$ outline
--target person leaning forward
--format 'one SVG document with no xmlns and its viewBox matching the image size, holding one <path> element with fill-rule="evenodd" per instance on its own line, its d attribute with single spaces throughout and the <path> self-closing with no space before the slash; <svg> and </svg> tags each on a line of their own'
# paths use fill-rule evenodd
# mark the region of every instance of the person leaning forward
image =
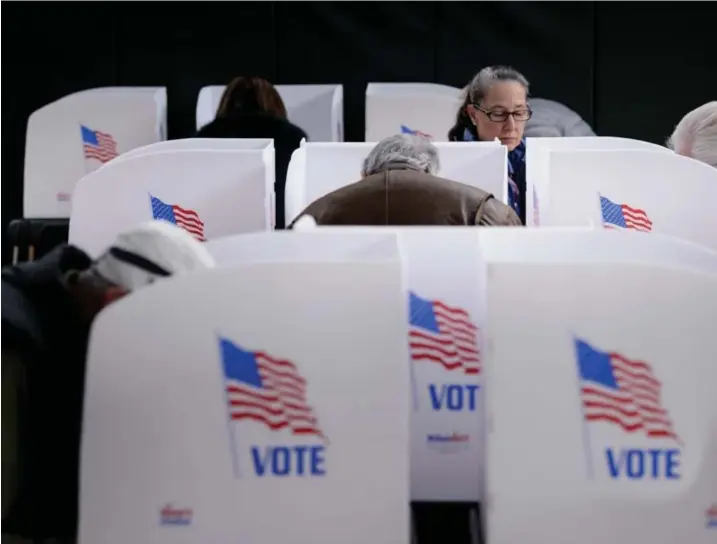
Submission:
<svg viewBox="0 0 717 544">
<path fill-rule="evenodd" d="M 478 188 L 438 177 L 439 162 L 437 148 L 428 140 L 417 135 L 399 134 L 386 138 L 378 143 L 365 159 L 361 174 L 363 179 L 325 195 L 312 203 L 291 223 L 290 228 L 303 216 L 312 216 L 318 225 L 353 225 L 357 226 L 380 225 L 403 226 L 414 225 L 506 226 L 522 226 L 520 219 L 510 207 L 497 200 L 493 195 Z"/>
<path fill-rule="evenodd" d="M 86 354 L 92 321 L 105 307 L 132 292 L 168 277 L 213 267 L 215 262 L 205 247 L 184 230 L 163 221 L 153 221 L 119 235 L 110 248 L 95 261 L 74 245 L 62 245 L 39 260 L 5 268 L 2 272 L 2 541 L 6 543 L 41 540 L 64 544 L 74 542 L 77 531 L 79 458 Z"/>
</svg>

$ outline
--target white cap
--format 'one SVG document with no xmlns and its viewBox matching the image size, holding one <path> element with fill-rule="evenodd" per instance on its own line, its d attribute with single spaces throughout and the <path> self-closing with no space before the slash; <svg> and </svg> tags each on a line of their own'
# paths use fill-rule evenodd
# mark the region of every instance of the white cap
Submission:
<svg viewBox="0 0 717 544">
<path fill-rule="evenodd" d="M 95 271 L 107 280 L 130 291 L 146 286 L 161 278 L 215 267 L 215 261 L 204 245 L 183 229 L 165 221 L 149 221 L 119 235 L 110 247 L 95 263 Z"/>
<path fill-rule="evenodd" d="M 317 227 L 316 221 L 314 217 L 310 215 L 303 215 L 295 222 L 292 228 L 299 231 L 306 230 L 310 230 Z"/>
</svg>

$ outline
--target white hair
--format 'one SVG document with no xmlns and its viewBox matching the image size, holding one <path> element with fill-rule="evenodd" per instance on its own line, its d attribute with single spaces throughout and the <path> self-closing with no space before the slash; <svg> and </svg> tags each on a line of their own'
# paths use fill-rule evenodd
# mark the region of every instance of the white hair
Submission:
<svg viewBox="0 0 717 544">
<path fill-rule="evenodd" d="M 362 174 L 365 177 L 382 172 L 388 169 L 397 169 L 402 168 L 415 170 L 434 175 L 439 171 L 439 163 L 438 150 L 430 141 L 423 137 L 409 134 L 398 134 L 385 138 L 377 143 L 365 159 L 363 163 Z"/>
<path fill-rule="evenodd" d="M 694 158 L 717 169 L 717 101 L 711 101 L 686 114 L 678 124 L 668 142 L 668 146 L 677 153 Z"/>
</svg>

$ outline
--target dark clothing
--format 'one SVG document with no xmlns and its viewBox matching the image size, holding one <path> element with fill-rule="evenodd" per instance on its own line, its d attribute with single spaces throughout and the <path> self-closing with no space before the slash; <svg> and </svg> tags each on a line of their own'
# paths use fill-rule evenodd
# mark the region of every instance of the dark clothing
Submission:
<svg viewBox="0 0 717 544">
<path fill-rule="evenodd" d="M 306 133 L 300 128 L 284 119 L 264 114 L 235 114 L 229 117 L 218 118 L 203 127 L 197 132 L 196 137 L 201 138 L 269 138 L 274 140 L 275 156 L 275 195 L 276 203 L 275 207 L 276 229 L 282 229 L 285 225 L 285 189 L 287 172 L 292 153 L 299 147 L 302 139 L 308 139 Z"/>
<path fill-rule="evenodd" d="M 17 495 L 12 503 L 4 507 L 2 526 L 3 534 L 21 535 L 27 538 L 70 538 L 76 535 L 78 513 L 79 457 L 86 354 L 90 323 L 81 315 L 79 307 L 66 288 L 64 276 L 69 270 L 87 270 L 92 261 L 84 252 L 72 246 L 60 246 L 39 260 L 5 268 L 2 272 L 2 329 L 3 371 L 7 365 L 20 365 L 24 384 L 18 385 L 16 414 L 18 434 L 16 438 L 19 469 L 17 476 Z M 10 386 L 3 383 L 3 389 Z"/>
<path fill-rule="evenodd" d="M 298 216 L 307 215 L 313 216 L 318 225 L 390 225 L 394 226 L 413 225 L 521 226 L 519 219 L 511 209 L 481 189 L 409 169 L 389 169 L 327 194 L 311 204 Z"/>
<path fill-rule="evenodd" d="M 508 163 L 509 203 L 521 220 L 523 225 L 526 221 L 526 193 L 527 189 L 526 174 L 526 142 L 524 137 L 517 147 L 508 152 Z M 469 128 L 465 128 L 462 137 L 459 141 L 478 141 L 477 137 Z"/>
</svg>

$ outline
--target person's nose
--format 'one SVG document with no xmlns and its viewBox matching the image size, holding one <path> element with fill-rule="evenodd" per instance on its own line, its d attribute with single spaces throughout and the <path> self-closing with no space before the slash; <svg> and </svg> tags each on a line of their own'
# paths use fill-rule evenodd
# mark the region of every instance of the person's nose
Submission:
<svg viewBox="0 0 717 544">
<path fill-rule="evenodd" d="M 510 115 L 508 115 L 508 118 L 505 123 L 505 127 L 510 130 L 512 130 L 515 128 L 516 124 L 513 114 Z"/>
</svg>

